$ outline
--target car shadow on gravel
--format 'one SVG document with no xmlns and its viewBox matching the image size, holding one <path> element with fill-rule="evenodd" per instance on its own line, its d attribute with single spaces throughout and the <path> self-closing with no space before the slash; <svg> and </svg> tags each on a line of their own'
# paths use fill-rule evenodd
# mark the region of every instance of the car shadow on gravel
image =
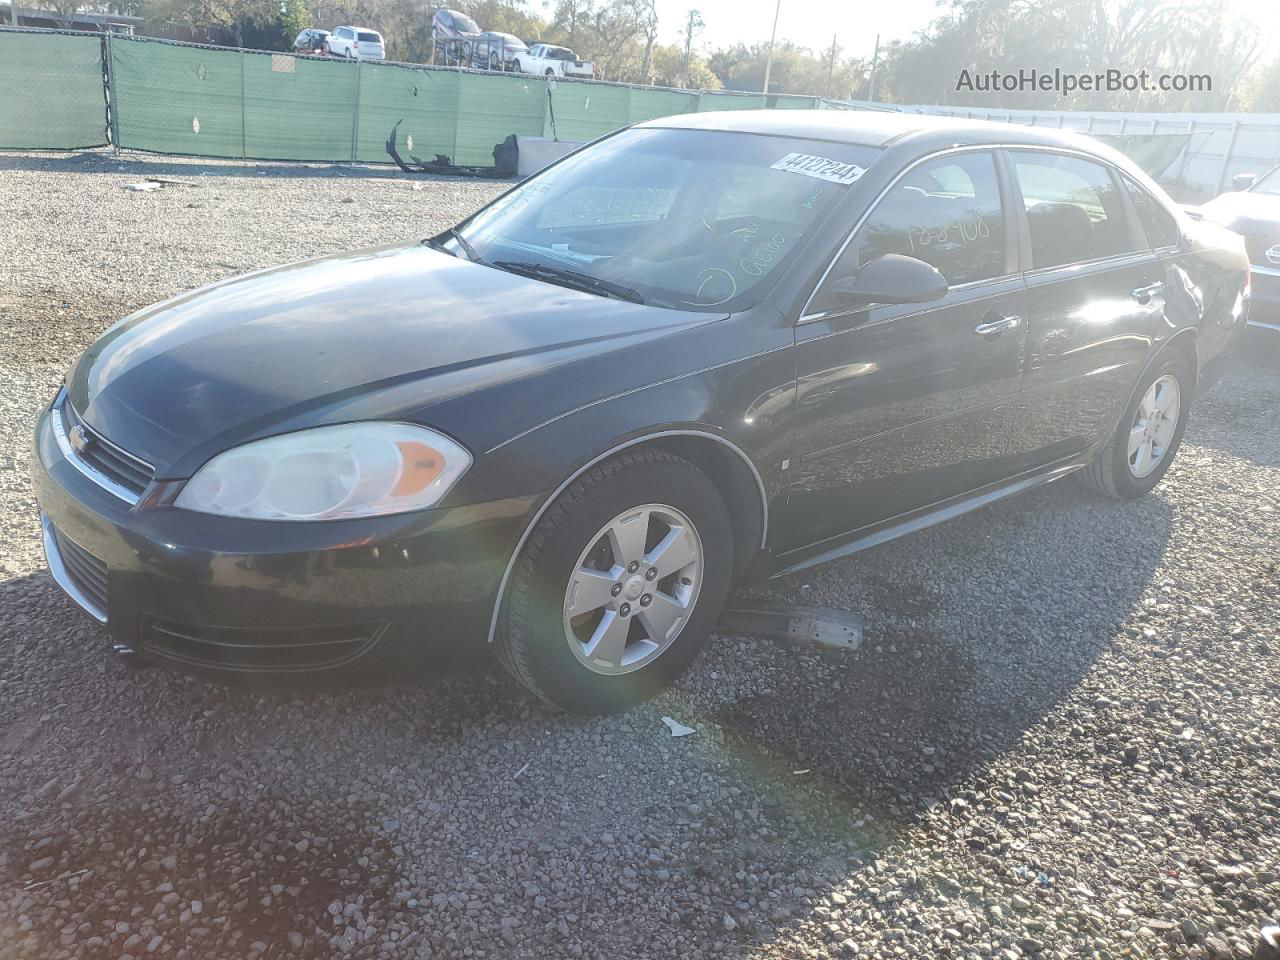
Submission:
<svg viewBox="0 0 1280 960">
<path fill-rule="evenodd" d="M 804 669 L 776 670 L 765 692 L 737 699 L 716 713 L 729 751 L 774 784 L 805 782 L 832 835 L 875 850 L 942 809 L 1012 803 L 1017 795 L 1035 795 L 1047 770 L 1028 769 L 1006 782 L 990 782 L 983 772 L 1014 746 L 1034 762 L 1037 736 L 1031 733 L 1087 675 L 1131 616 L 1162 558 L 1173 526 L 1172 510 L 1158 495 L 1129 504 L 1109 503 L 1060 483 L 910 538 L 832 564 L 820 577 L 829 584 L 856 583 L 864 587 L 869 637 L 860 653 L 809 655 Z M 974 851 L 998 852 L 1001 844 L 975 819 L 965 842 Z M 803 595 L 813 571 L 780 581 L 774 594 Z"/>
</svg>

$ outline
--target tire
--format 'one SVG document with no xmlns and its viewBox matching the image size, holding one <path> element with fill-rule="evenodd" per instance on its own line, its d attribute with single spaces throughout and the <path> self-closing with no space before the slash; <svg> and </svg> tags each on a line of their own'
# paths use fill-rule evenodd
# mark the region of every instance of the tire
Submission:
<svg viewBox="0 0 1280 960">
<path fill-rule="evenodd" d="M 518 681 L 549 705 L 573 713 L 600 714 L 616 713 L 650 697 L 674 682 L 695 659 L 719 616 L 729 589 L 734 553 L 732 526 L 727 508 L 710 479 L 693 464 L 659 449 L 623 453 L 589 469 L 563 492 L 540 519 L 516 564 L 495 640 L 499 660 Z M 643 544 L 644 560 L 620 565 L 614 536 L 619 522 L 637 524 L 624 529 L 627 544 Z M 698 558 L 670 572 L 659 573 L 689 557 Z M 571 610 L 576 603 L 583 612 L 575 616 Z M 622 551 L 640 557 L 641 550 Z"/>
<path fill-rule="evenodd" d="M 555 77 L 555 72 L 553 68 L 547 68 L 545 71 L 545 76 L 551 77 Z"/>
<path fill-rule="evenodd" d="M 488 66 L 491 71 L 499 71 L 501 68 L 501 62 L 499 57 L 495 54 L 491 53 L 489 59 Z"/>
<path fill-rule="evenodd" d="M 1195 383 L 1193 368 L 1188 358 L 1179 351 L 1170 351 L 1165 357 L 1157 361 L 1142 379 L 1115 433 L 1096 459 L 1079 474 L 1088 488 L 1101 495 L 1120 500 L 1136 499 L 1149 493 L 1161 480 L 1169 468 L 1181 443 L 1190 409 Z M 1158 382 L 1166 390 L 1171 383 L 1176 391 L 1176 415 L 1170 432 L 1166 425 L 1169 419 L 1167 411 L 1157 419 L 1147 415 L 1144 405 L 1149 403 L 1151 391 Z M 1152 439 L 1163 437 L 1167 442 L 1155 444 L 1158 456 L 1138 454 L 1136 463 L 1130 449 L 1131 437 L 1144 424 L 1155 423 Z"/>
</svg>

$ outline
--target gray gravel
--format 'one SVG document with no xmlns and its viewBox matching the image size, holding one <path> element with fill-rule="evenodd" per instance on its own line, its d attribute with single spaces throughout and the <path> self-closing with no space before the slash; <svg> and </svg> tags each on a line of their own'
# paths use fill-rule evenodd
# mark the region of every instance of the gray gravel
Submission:
<svg viewBox="0 0 1280 960">
<path fill-rule="evenodd" d="M 381 171 L 127 160 L 90 156 L 0 158 L 0 958 L 143 957 L 1247 957 L 1280 907 L 1280 641 L 1276 619 L 1280 578 L 1280 350 L 1264 342 L 1198 406 L 1178 462 L 1153 497 L 1119 506 L 1060 483 L 901 541 L 770 585 L 763 593 L 864 611 L 870 639 L 859 655 L 822 654 L 747 638 L 718 638 L 678 689 L 620 718 L 584 719 L 552 715 L 493 669 L 472 669 L 413 688 L 334 695 L 229 689 L 158 671 L 131 672 L 107 652 L 104 633 L 61 596 L 45 572 L 26 472 L 29 428 L 73 357 L 113 320 L 150 301 L 242 270 L 429 232 L 457 219 L 502 188 L 490 182 L 408 179 Z M 135 194 L 121 187 L 151 174 L 194 184 Z M 694 736 L 670 738 L 664 714 L 696 728 Z"/>
</svg>

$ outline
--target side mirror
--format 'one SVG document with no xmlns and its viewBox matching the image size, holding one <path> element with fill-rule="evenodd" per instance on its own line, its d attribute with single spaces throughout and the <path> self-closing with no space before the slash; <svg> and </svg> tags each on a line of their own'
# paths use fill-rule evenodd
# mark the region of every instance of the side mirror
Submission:
<svg viewBox="0 0 1280 960">
<path fill-rule="evenodd" d="M 1254 186 L 1258 178 L 1256 174 L 1248 173 L 1236 174 L 1232 179 L 1232 187 L 1234 191 L 1240 192 L 1247 191 Z"/>
<path fill-rule="evenodd" d="M 922 260 L 900 254 L 886 254 L 868 261 L 856 274 L 835 280 L 829 288 L 830 300 L 838 307 L 852 307 L 861 304 L 906 304 L 931 302 L 942 298 L 948 290 L 947 281 L 937 269 Z"/>
</svg>

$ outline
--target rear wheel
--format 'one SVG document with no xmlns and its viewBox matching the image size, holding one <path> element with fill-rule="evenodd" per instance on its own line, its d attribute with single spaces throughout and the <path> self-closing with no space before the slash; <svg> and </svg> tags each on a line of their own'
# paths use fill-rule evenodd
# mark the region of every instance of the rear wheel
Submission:
<svg viewBox="0 0 1280 960">
<path fill-rule="evenodd" d="M 1194 379 L 1191 364 L 1183 354 L 1172 351 L 1145 376 L 1113 437 L 1094 462 L 1081 473 L 1085 483 L 1096 492 L 1117 499 L 1134 499 L 1147 493 L 1157 485 L 1169 468 L 1182 440 L 1191 401 Z"/>
<path fill-rule="evenodd" d="M 548 77 L 552 77 L 556 74 L 553 68 L 547 68 L 545 71 L 545 75 Z"/>
<path fill-rule="evenodd" d="M 649 697 L 673 682 L 696 657 L 721 611 L 728 591 L 734 551 L 728 511 L 709 478 L 691 463 L 657 449 L 623 454 L 590 469 L 558 498 L 536 527 L 516 565 L 496 641 L 501 662 L 521 683 L 549 704 L 567 711 L 598 714 L 616 712 Z"/>
</svg>

